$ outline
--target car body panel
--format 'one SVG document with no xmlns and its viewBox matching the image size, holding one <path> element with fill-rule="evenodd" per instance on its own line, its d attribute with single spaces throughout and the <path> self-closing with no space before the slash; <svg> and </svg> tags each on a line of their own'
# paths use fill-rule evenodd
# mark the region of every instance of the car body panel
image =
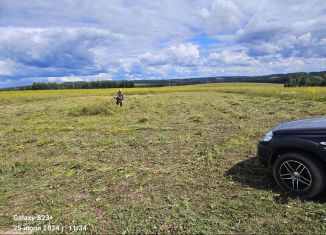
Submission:
<svg viewBox="0 0 326 235">
<path fill-rule="evenodd" d="M 320 117 L 322 118 L 307 119 L 294 121 L 281 124 L 272 129 L 273 133 L 273 138 L 269 141 L 265 142 L 263 141 L 259 141 L 257 153 L 260 160 L 264 165 L 271 167 L 275 156 L 279 153 L 283 151 L 289 150 L 294 151 L 292 150 L 302 151 L 306 152 L 311 153 L 326 162 L 326 147 L 320 143 L 326 142 L 326 117 Z"/>
<path fill-rule="evenodd" d="M 294 150 L 308 152 L 313 154 L 319 157 L 326 162 L 326 147 L 321 145 L 319 141 L 319 137 L 309 139 L 297 137 L 298 138 L 291 137 L 287 137 L 281 138 L 273 137 L 272 141 L 266 142 L 260 141 L 258 145 L 258 155 L 260 160 L 267 166 L 271 166 L 273 158 L 276 154 L 285 150 Z"/>
<path fill-rule="evenodd" d="M 322 117 L 320 118 L 306 119 L 293 121 L 284 123 L 281 124 L 272 129 L 273 133 L 276 135 L 282 135 L 287 134 L 285 135 L 292 134 L 325 134 L 326 136 L 326 117 Z"/>
</svg>

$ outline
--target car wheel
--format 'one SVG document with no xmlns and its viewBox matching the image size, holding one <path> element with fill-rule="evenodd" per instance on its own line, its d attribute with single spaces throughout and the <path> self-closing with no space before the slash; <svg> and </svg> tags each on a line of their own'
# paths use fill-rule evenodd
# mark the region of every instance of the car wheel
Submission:
<svg viewBox="0 0 326 235">
<path fill-rule="evenodd" d="M 273 167 L 273 171 L 274 177 L 278 185 L 283 189 L 290 192 L 295 195 L 303 198 L 308 199 L 316 197 L 320 194 L 325 190 L 326 176 L 324 171 L 323 164 L 312 156 L 305 153 L 300 153 L 292 152 L 283 154 L 277 159 Z"/>
</svg>

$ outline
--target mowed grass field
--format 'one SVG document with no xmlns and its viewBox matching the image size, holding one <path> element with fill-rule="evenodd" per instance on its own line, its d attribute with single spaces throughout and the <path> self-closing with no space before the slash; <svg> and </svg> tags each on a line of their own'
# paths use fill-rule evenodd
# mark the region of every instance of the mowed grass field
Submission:
<svg viewBox="0 0 326 235">
<path fill-rule="evenodd" d="M 273 180 L 271 171 L 260 164 L 255 156 L 257 143 L 260 137 L 281 121 L 322 116 L 326 114 L 326 88 L 284 88 L 280 85 L 254 84 L 235 84 L 229 83 L 174 87 L 125 89 L 125 105 L 121 108 L 116 106 L 113 99 L 116 89 L 46 91 L 0 92 L 0 231 L 13 231 L 14 225 L 87 225 L 87 232 L 116 234 L 155 233 L 205 234 L 228 233 L 286 233 L 321 234 L 326 232 L 326 203 L 324 198 L 313 201 L 303 201 L 281 192 Z M 48 222 L 44 221 L 22 223 L 13 220 L 13 215 L 50 215 L 54 218 Z"/>
</svg>

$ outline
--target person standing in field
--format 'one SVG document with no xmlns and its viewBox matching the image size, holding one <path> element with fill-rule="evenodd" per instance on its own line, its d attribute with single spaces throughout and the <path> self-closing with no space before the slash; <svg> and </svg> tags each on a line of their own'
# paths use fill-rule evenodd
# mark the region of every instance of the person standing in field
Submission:
<svg viewBox="0 0 326 235">
<path fill-rule="evenodd" d="M 124 99 L 124 96 L 121 89 L 120 88 L 117 94 L 116 100 L 116 104 L 122 106 L 122 103 Z"/>
</svg>

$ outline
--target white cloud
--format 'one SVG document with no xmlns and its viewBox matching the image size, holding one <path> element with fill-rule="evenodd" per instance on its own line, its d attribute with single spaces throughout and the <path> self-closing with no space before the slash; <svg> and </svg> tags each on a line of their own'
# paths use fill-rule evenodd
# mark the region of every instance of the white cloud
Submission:
<svg viewBox="0 0 326 235">
<path fill-rule="evenodd" d="M 236 50 L 225 49 L 220 51 L 211 53 L 209 56 L 210 63 L 215 64 L 221 63 L 224 65 L 230 65 L 249 66 L 255 66 L 259 65 L 259 61 L 256 59 L 247 55 L 245 51 L 240 49 Z"/>
<path fill-rule="evenodd" d="M 0 30 L 0 59 L 7 61 L 11 61 L 12 64 L 16 64 L 17 70 L 11 72 L 17 72 L 20 76 L 29 71 L 38 74 L 30 74 L 35 76 L 40 75 L 44 72 L 48 75 L 55 74 L 59 71 L 66 71 L 70 73 L 77 72 L 84 69 L 84 72 L 101 69 L 101 64 L 97 63 L 94 59 L 96 55 L 91 49 L 99 45 L 108 46 L 118 41 L 123 39 L 123 37 L 105 30 L 93 28 L 68 28 L 64 27 L 42 28 L 3 27 Z M 2 77 L 8 73 L 1 72 Z M 25 67 L 24 72 L 18 71 Z M 39 72 L 36 71 L 32 68 L 38 68 Z"/>
<path fill-rule="evenodd" d="M 194 66 L 200 63 L 200 54 L 199 50 L 197 46 L 191 43 L 186 43 L 188 44 L 180 44 L 176 46 L 172 46 L 166 49 L 160 51 L 156 53 L 147 52 L 143 54 L 142 54 L 137 57 L 139 61 L 147 65 L 153 66 L 157 65 L 172 64 L 181 65 L 186 67 L 189 66 Z"/>
<path fill-rule="evenodd" d="M 0 75 L 4 76 L 8 76 L 12 75 L 13 67 L 14 69 L 14 64 L 8 59 L 4 60 L 0 60 Z"/>
<path fill-rule="evenodd" d="M 76 76 L 70 75 L 72 76 L 54 77 L 47 77 L 47 81 L 50 82 L 58 82 L 56 83 L 64 82 L 68 82 L 85 81 L 95 81 L 108 80 L 112 80 L 112 75 L 107 73 L 102 73 L 92 76 Z"/>
<path fill-rule="evenodd" d="M 241 10 L 233 1 L 229 0 L 215 0 L 210 2 L 210 4 L 206 7 L 202 8 L 199 12 L 203 19 L 203 25 L 206 32 L 210 35 L 215 35 L 219 33 L 224 34 L 229 34 L 240 26 L 244 16 Z"/>
<path fill-rule="evenodd" d="M 263 55 L 272 55 L 276 53 L 280 54 L 284 57 L 326 57 L 326 49 L 323 45 L 323 40 L 326 36 L 326 32 L 325 28 L 321 26 L 326 24 L 326 17 L 324 13 L 326 9 L 326 2 L 321 0 L 303 1 L 297 1 L 293 2 L 277 0 L 272 2 L 267 0 L 262 1 L 257 7 L 252 2 L 248 4 L 239 0 L 239 4 L 241 5 L 244 12 L 251 12 L 252 16 L 248 19 L 248 23 L 243 27 L 239 29 L 236 35 L 236 40 L 247 47 L 250 55 L 258 56 Z M 255 11 L 255 8 L 260 9 Z"/>
<path fill-rule="evenodd" d="M 89 76 L 99 79 L 98 74 L 109 74 L 111 79 L 120 78 L 167 78 L 196 76 L 237 75 L 301 71 L 325 70 L 326 44 L 326 15 L 326 0 L 299 0 L 295 1 L 273 0 L 200 0 L 196 1 L 182 0 L 143 0 L 135 1 L 105 0 L 59 0 L 55 2 L 48 0 L 14 0 L 1 0 L 0 5 L 0 81 L 11 79 L 29 82 L 33 79 L 47 80 L 50 76 L 52 80 L 64 81 L 71 79 L 90 79 Z"/>
</svg>

